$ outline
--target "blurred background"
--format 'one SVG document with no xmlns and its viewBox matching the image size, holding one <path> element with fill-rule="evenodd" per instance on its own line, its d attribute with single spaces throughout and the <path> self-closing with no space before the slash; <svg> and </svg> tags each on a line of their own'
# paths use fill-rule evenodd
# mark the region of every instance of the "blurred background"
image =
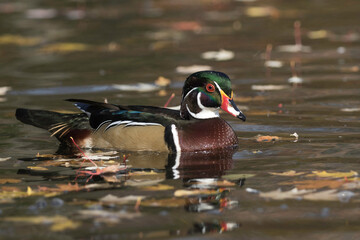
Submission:
<svg viewBox="0 0 360 240">
<path fill-rule="evenodd" d="M 0 170 L 4 177 L 16 172 L 20 163 L 18 159 L 56 151 L 58 144 L 55 138 L 50 138 L 47 132 L 19 123 L 14 117 L 15 109 L 19 107 L 64 111 L 78 111 L 71 104 L 62 100 L 69 98 L 80 98 L 122 104 L 163 106 L 171 94 L 176 93 L 169 106 L 180 104 L 182 84 L 188 75 L 196 71 L 211 69 L 226 73 L 231 78 L 235 95 L 235 101 L 247 117 L 247 122 L 243 123 L 226 114 L 222 115 L 232 126 L 239 136 L 240 147 L 231 158 L 227 174 L 256 174 L 246 182 L 248 187 L 268 191 L 278 189 L 283 178 L 278 176 L 269 176 L 267 172 L 294 169 L 298 171 L 349 171 L 359 169 L 360 105 L 360 5 L 358 1 L 316 0 L 295 1 L 277 0 L 156 0 L 108 1 L 67 0 L 61 1 L 20 0 L 0 2 L 0 149 L 1 157 Z M 229 213 L 214 218 L 226 218 L 243 224 L 239 231 L 227 236 L 231 238 L 242 234 L 251 238 L 263 237 L 267 239 L 284 234 L 296 238 L 295 229 L 302 229 L 304 234 L 310 237 L 334 237 L 355 239 L 359 232 L 343 222 L 359 223 L 356 215 L 358 198 L 351 204 L 339 205 L 339 201 L 329 203 L 318 200 L 311 204 L 305 201 L 280 203 L 275 201 L 266 202 L 261 198 L 249 197 L 243 190 L 235 190 L 234 199 L 246 198 L 244 205 Z M 192 219 L 184 209 L 166 216 L 169 221 L 179 218 Z M 323 231 L 316 231 L 319 221 L 325 221 L 329 228 Z M 333 218 L 342 213 L 341 221 Z M 197 217 L 202 219 L 209 218 L 206 214 Z M 352 193 L 358 195 L 358 186 Z M 289 232 L 281 227 L 286 224 Z M 154 217 L 158 213 L 147 213 Z M 258 136 L 271 136 L 264 139 Z"/>
</svg>

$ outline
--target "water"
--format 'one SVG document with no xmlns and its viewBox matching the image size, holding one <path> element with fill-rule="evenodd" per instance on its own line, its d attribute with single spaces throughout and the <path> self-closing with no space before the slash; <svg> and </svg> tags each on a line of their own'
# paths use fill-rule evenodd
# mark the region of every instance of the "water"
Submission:
<svg viewBox="0 0 360 240">
<path fill-rule="evenodd" d="M 269 239 L 278 238 L 297 239 L 307 237 L 313 239 L 356 239 L 360 238 L 359 223 L 359 181 L 350 171 L 359 172 L 360 102 L 359 55 L 360 51 L 359 4 L 354 0 L 344 2 L 332 1 L 224 1 L 143 1 L 113 2 L 35 1 L 4 2 L 0 4 L 0 86 L 4 92 L 0 97 L 0 125 L 1 179 L 17 179 L 21 181 L 1 184 L 2 196 L 0 200 L 0 237 L 6 239 L 46 238 L 65 239 L 173 238 L 178 239 Z M 232 80 L 237 103 L 247 116 L 247 121 L 243 123 L 225 114 L 221 115 L 235 128 L 241 145 L 235 152 L 212 156 L 182 156 L 181 167 L 176 168 L 176 156 L 153 153 L 131 153 L 128 159 L 135 173 L 130 176 L 117 175 L 118 182 L 110 185 L 97 176 L 87 182 L 87 177 L 76 178 L 76 167 L 46 166 L 48 158 L 35 158 L 36 154 L 55 154 L 59 143 L 45 131 L 21 124 L 13 117 L 16 107 L 57 110 L 77 111 L 71 104 L 62 100 L 74 97 L 123 104 L 145 104 L 163 106 L 172 93 L 176 94 L 170 105 L 179 105 L 182 84 L 187 75 L 176 71 L 178 66 L 205 65 L 228 74 Z M 173 198 L 176 190 L 191 190 L 189 179 L 207 178 L 228 179 L 237 185 L 218 189 L 218 193 Z M 27 187 L 35 192 L 44 187 L 52 188 L 69 183 L 78 183 L 80 187 L 101 184 L 106 189 L 62 191 L 55 196 L 31 194 Z M 311 52 L 279 52 L 279 45 L 294 45 L 294 21 L 301 21 L 302 45 L 311 47 Z M 130 195 L 145 196 L 136 208 L 137 199 L 124 204 L 105 204 L 99 200 L 109 194 L 122 198 Z M 206 60 L 201 57 L 202 53 L 222 49 L 233 51 L 234 58 L 224 61 Z M 282 61 L 282 68 L 265 68 L 264 63 L 266 58 L 265 49 L 268 44 L 272 44 L 271 60 Z M 154 87 L 153 83 L 160 75 L 172 79 L 168 88 Z M 268 135 L 280 137 L 278 141 L 256 142 L 257 135 Z M 309 192 L 297 195 L 289 191 L 285 199 L 274 200 L 295 187 Z M 301 84 L 292 84 L 287 80 L 295 74 L 303 80 Z M 139 83 L 147 83 L 147 91 L 134 92 Z M 302 174 L 295 176 L 283 176 L 277 175 L 292 170 Z M 260 194 L 275 191 L 281 187 L 281 192 L 267 198 Z M 313 171 L 335 173 L 324 177 L 313 175 Z M 146 184 L 150 186 L 166 185 L 168 189 L 155 188 L 143 189 Z M 115 161 L 122 162 L 122 155 L 129 153 L 118 151 Z M 27 168 L 45 166 L 46 171 Z M 279 90 L 266 90 L 274 84 Z M 209 180 L 201 188 L 209 188 Z M 289 136 L 296 132 L 299 137 Z"/>
</svg>

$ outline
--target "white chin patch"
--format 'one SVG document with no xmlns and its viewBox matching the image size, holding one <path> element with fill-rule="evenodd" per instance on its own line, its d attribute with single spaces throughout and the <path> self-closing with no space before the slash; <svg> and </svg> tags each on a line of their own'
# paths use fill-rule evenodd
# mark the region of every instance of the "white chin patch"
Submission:
<svg viewBox="0 0 360 240">
<path fill-rule="evenodd" d="M 219 108 L 208 108 L 204 106 L 201 102 L 201 93 L 199 92 L 197 96 L 197 103 L 201 111 L 197 113 L 193 113 L 192 110 L 191 112 L 187 105 L 186 106 L 187 110 L 192 117 L 197 119 L 201 119 L 218 118 L 219 116 Z"/>
</svg>

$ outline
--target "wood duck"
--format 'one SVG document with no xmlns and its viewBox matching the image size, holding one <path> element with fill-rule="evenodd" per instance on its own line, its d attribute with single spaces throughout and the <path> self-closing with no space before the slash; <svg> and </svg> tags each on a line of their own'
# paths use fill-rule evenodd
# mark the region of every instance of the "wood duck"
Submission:
<svg viewBox="0 0 360 240">
<path fill-rule="evenodd" d="M 183 89 L 180 110 L 149 106 L 124 106 L 78 99 L 66 99 L 73 103 L 84 113 L 74 114 L 67 114 L 50 111 L 24 109 L 20 108 L 16 110 L 16 118 L 23 123 L 46 129 L 64 145 L 73 146 L 70 136 L 74 139 L 80 147 L 87 148 L 116 149 L 131 151 L 187 152 L 204 151 L 237 147 L 238 141 L 236 134 L 228 123 L 219 116 L 219 108 L 244 121 L 246 117 L 237 107 L 233 100 L 233 93 L 229 77 L 223 73 L 214 71 L 202 71 L 191 74 L 186 80 Z"/>
</svg>

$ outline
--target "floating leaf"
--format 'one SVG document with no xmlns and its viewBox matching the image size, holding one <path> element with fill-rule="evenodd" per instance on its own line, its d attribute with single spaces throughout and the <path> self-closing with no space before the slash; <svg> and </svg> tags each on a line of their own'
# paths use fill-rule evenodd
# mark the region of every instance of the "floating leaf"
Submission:
<svg viewBox="0 0 360 240">
<path fill-rule="evenodd" d="M 297 176 L 305 174 L 305 172 L 297 172 L 293 170 L 289 170 L 289 171 L 279 173 L 273 172 L 269 172 L 269 174 L 279 176 Z"/>
<path fill-rule="evenodd" d="M 123 197 L 118 197 L 111 194 L 109 194 L 104 197 L 100 198 L 100 202 L 106 204 L 127 204 L 129 203 L 138 201 L 140 198 L 141 200 L 145 198 L 145 196 L 137 195 L 130 195 Z"/>
<path fill-rule="evenodd" d="M 332 178 L 340 178 L 351 177 L 358 176 L 358 173 L 354 171 L 351 170 L 350 172 L 336 172 L 318 171 L 312 171 L 313 174 L 309 174 L 308 176 L 312 176 Z"/>
<path fill-rule="evenodd" d="M 212 68 L 211 66 L 203 65 L 193 65 L 189 66 L 180 66 L 176 67 L 176 72 L 183 74 L 191 74 L 195 72 L 201 71 L 212 70 Z"/>
<path fill-rule="evenodd" d="M 250 178 L 255 176 L 255 174 L 228 174 L 221 177 L 228 180 L 236 180 L 246 178 Z"/>
<path fill-rule="evenodd" d="M 46 216 L 18 217 L 8 217 L 2 218 L 3 221 L 16 222 L 21 222 L 35 224 L 41 224 L 46 225 L 51 224 L 51 228 L 50 226 L 51 231 L 56 231 L 54 232 L 63 231 L 69 229 L 75 229 L 79 227 L 80 223 L 69 219 L 66 217 L 58 215 L 52 217 L 50 216 Z"/>
<path fill-rule="evenodd" d="M 181 207 L 185 206 L 186 202 L 187 202 L 186 199 L 180 198 L 167 198 L 163 199 L 151 199 L 145 200 L 141 202 L 141 206 L 152 207 Z"/>
<path fill-rule="evenodd" d="M 26 167 L 32 170 L 39 171 L 47 171 L 48 169 L 43 167 L 35 166 L 30 166 Z"/>
<path fill-rule="evenodd" d="M 210 51 L 202 53 L 201 57 L 204 59 L 211 60 L 221 61 L 225 61 L 233 59 L 235 55 L 234 52 L 222 49 L 218 51 Z"/>
<path fill-rule="evenodd" d="M 53 44 L 50 44 L 42 48 L 41 51 L 48 53 L 65 53 L 79 51 L 84 51 L 90 49 L 90 46 L 85 44 L 79 43 L 57 43 Z"/>
<path fill-rule="evenodd" d="M 155 80 L 155 84 L 159 86 L 164 87 L 170 85 L 171 81 L 171 80 L 162 76 L 160 76 Z"/>
<path fill-rule="evenodd" d="M 40 38 L 32 37 L 25 37 L 18 35 L 5 34 L 0 36 L 0 45 L 5 44 L 12 44 L 22 46 L 31 46 L 39 44 L 41 41 L 41 39 Z"/>
<path fill-rule="evenodd" d="M 258 6 L 260 7 L 248 7 L 245 12 L 246 15 L 250 17 L 271 17 L 278 18 L 280 14 L 278 9 L 268 6 L 262 7 Z"/>
<path fill-rule="evenodd" d="M 276 60 L 267 60 L 269 61 L 265 61 L 264 65 L 266 66 L 264 67 L 275 68 L 279 68 L 283 67 L 283 62 Z"/>
<path fill-rule="evenodd" d="M 22 181 L 19 179 L 0 179 L 0 184 L 11 183 L 18 183 Z"/>
<path fill-rule="evenodd" d="M 338 194 L 336 189 L 329 189 L 331 190 L 326 190 L 309 194 L 303 196 L 303 199 L 307 200 L 318 201 L 334 201 L 339 200 Z"/>
<path fill-rule="evenodd" d="M 95 221 L 115 224 L 121 222 L 121 220 L 126 219 L 133 219 L 141 216 L 141 213 L 133 213 L 124 211 L 120 211 L 116 212 L 103 210 L 81 210 L 77 212 L 82 216 L 82 217 L 94 219 Z"/>
<path fill-rule="evenodd" d="M 272 142 L 279 141 L 280 139 L 280 137 L 276 136 L 262 136 L 260 135 L 256 137 L 256 141 L 259 142 Z"/>
<path fill-rule="evenodd" d="M 299 181 L 285 182 L 279 184 L 284 185 L 294 185 L 299 189 L 316 189 L 325 188 L 325 187 L 334 189 L 339 187 L 346 183 L 345 181 L 335 180 L 301 180 L 303 181 Z"/>
<path fill-rule="evenodd" d="M 287 89 L 290 87 L 287 85 L 252 85 L 251 88 L 252 90 L 261 91 L 267 91 L 280 90 Z"/>
<path fill-rule="evenodd" d="M 195 190 L 177 190 L 174 192 L 174 196 L 177 197 L 191 196 L 198 195 L 215 195 L 220 193 L 220 191 L 218 190 L 199 189 L 198 189 L 193 189 Z"/>
<path fill-rule="evenodd" d="M 147 186 L 141 187 L 142 190 L 151 191 L 161 191 L 170 190 L 174 189 L 174 187 L 169 185 L 159 184 L 158 185 L 152 186 Z"/>
<path fill-rule="evenodd" d="M 296 188 L 293 189 L 288 191 L 282 191 L 281 189 L 273 190 L 275 191 L 264 192 L 260 192 L 259 195 L 260 197 L 270 199 L 276 200 L 293 199 L 301 199 L 304 194 L 312 192 L 314 190 L 306 190 L 304 189 L 300 190 Z"/>
</svg>

